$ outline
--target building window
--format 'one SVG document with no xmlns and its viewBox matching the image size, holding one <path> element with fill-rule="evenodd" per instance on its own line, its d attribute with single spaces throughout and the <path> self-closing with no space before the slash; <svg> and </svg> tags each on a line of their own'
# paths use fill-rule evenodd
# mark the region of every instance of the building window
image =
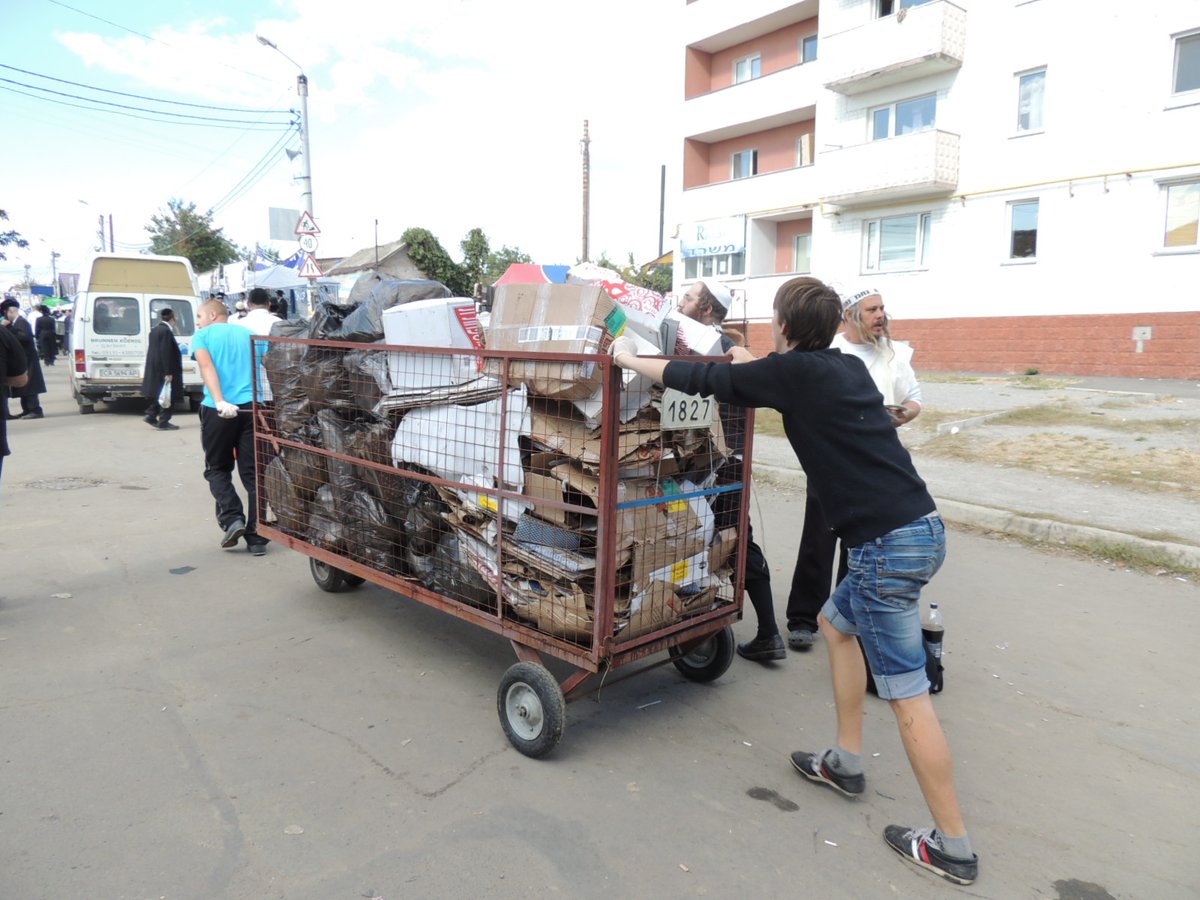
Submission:
<svg viewBox="0 0 1200 900">
<path fill-rule="evenodd" d="M 1017 128 L 1018 132 L 1041 131 L 1043 126 L 1044 95 L 1046 70 L 1044 68 L 1018 75 L 1018 117 Z"/>
<path fill-rule="evenodd" d="M 868 272 L 900 271 L 924 267 L 930 250 L 931 240 L 931 213 L 923 213 L 889 217 L 864 222 L 864 270 Z"/>
<path fill-rule="evenodd" d="M 932 0 L 877 0 L 876 12 L 878 17 L 884 17 L 892 15 L 895 12 L 924 4 Z"/>
<path fill-rule="evenodd" d="M 936 94 L 929 94 L 870 110 L 871 140 L 880 140 L 927 129 L 934 127 L 936 116 Z"/>
<path fill-rule="evenodd" d="M 1165 229 L 1163 243 L 1164 248 L 1171 249 L 1181 248 L 1200 249 L 1200 181 L 1165 185 L 1166 206 Z"/>
<path fill-rule="evenodd" d="M 735 84 L 745 82 L 760 77 L 761 73 L 761 55 L 753 55 L 735 61 L 733 75 Z"/>
<path fill-rule="evenodd" d="M 1200 33 L 1194 33 L 1179 37 L 1175 40 L 1175 53 L 1173 90 L 1176 94 L 1200 89 Z"/>
<path fill-rule="evenodd" d="M 757 150 L 749 150 L 732 153 L 732 178 L 737 179 L 749 177 L 757 174 Z"/>
<path fill-rule="evenodd" d="M 1035 259 L 1037 255 L 1037 246 L 1039 201 L 1035 199 L 1010 202 L 1008 205 L 1010 230 L 1009 259 Z"/>
<path fill-rule="evenodd" d="M 817 59 L 817 50 L 818 38 L 815 34 L 803 38 L 801 41 L 800 58 L 802 63 L 810 62 Z"/>
<path fill-rule="evenodd" d="M 693 279 L 717 276 L 730 276 L 743 275 L 745 271 L 745 257 L 743 253 L 709 256 L 690 257 L 685 259 L 685 279 Z"/>
<path fill-rule="evenodd" d="M 801 134 L 797 141 L 797 160 L 796 165 L 800 167 L 812 165 L 813 133 Z"/>
<path fill-rule="evenodd" d="M 811 273 L 811 246 L 812 236 L 808 234 L 794 236 L 792 272 L 802 274 Z"/>
</svg>

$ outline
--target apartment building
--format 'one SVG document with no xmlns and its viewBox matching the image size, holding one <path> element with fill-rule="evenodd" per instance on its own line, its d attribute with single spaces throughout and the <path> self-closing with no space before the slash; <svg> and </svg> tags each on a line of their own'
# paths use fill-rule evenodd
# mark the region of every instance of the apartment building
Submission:
<svg viewBox="0 0 1200 900">
<path fill-rule="evenodd" d="M 893 335 L 914 343 L 918 367 L 927 371 L 1027 372 L 1200 379 L 1200 4 L 1193 0 L 1084 4 L 1062 0 L 688 0 L 680 14 L 685 46 L 681 188 L 675 279 L 680 292 L 698 277 L 723 279 L 738 298 L 731 318 L 747 322 L 753 347 L 767 349 L 772 298 L 779 284 L 809 272 L 842 288 L 877 287 L 894 318 Z"/>
</svg>

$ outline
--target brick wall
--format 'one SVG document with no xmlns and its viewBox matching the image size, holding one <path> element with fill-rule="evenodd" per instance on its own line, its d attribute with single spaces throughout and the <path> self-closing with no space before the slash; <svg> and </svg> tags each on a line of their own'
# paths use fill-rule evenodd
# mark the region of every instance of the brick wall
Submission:
<svg viewBox="0 0 1200 900">
<path fill-rule="evenodd" d="M 914 363 L 917 371 L 1022 374 L 1032 368 L 1045 375 L 1088 375 L 1200 380 L 1200 311 L 1195 312 L 1097 315 L 906 320 L 893 323 L 893 337 L 911 342 L 915 350 Z M 764 322 L 749 325 L 749 345 L 760 356 L 771 350 L 770 326 Z M 1149 327 L 1151 339 L 1143 341 L 1140 353 L 1132 336 L 1134 327 Z"/>
</svg>

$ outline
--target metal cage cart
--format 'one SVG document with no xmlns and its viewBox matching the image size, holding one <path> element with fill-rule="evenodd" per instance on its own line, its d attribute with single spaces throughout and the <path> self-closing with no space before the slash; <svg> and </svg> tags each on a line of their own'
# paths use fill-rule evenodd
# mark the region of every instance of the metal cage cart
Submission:
<svg viewBox="0 0 1200 900">
<path fill-rule="evenodd" d="M 255 444 L 260 534 L 308 556 L 317 586 L 332 593 L 370 582 L 499 634 L 510 641 L 518 660 L 501 677 L 496 700 L 500 722 L 510 742 L 525 755 L 541 758 L 557 745 L 565 727 L 565 703 L 669 660 L 689 680 L 709 682 L 726 672 L 735 653 L 731 625 L 741 616 L 749 472 L 751 412 L 665 391 L 615 367 L 607 355 L 520 352 L 256 336 Z M 569 664 L 571 671 L 560 683 L 542 662 L 548 655 Z M 643 661 L 614 677 L 608 673 Z"/>
</svg>

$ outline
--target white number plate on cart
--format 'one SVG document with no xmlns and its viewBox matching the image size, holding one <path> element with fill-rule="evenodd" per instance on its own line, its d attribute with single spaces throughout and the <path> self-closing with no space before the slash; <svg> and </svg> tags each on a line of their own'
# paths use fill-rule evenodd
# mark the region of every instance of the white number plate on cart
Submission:
<svg viewBox="0 0 1200 900">
<path fill-rule="evenodd" d="M 665 388 L 661 400 L 661 427 L 663 431 L 708 428 L 712 424 L 717 404 L 713 398 L 686 394 L 674 389 Z"/>
</svg>

